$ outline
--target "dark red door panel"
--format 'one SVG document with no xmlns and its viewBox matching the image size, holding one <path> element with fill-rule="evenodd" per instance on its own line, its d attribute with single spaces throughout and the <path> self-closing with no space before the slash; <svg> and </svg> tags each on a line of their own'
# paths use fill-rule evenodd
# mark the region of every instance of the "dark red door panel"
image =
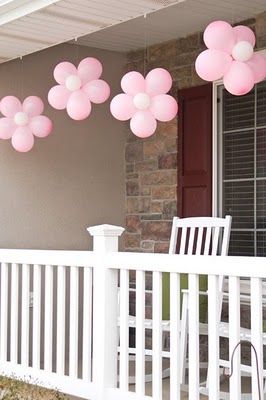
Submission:
<svg viewBox="0 0 266 400">
<path fill-rule="evenodd" d="M 178 94 L 179 110 L 178 126 L 179 158 L 178 185 L 178 214 L 180 217 L 197 216 L 210 216 L 212 212 L 212 85 L 208 84 L 198 87 L 180 90 Z"/>
</svg>

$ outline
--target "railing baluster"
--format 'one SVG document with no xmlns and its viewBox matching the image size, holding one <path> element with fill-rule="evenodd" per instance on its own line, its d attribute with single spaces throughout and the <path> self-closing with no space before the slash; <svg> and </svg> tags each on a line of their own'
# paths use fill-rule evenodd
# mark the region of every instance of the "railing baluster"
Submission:
<svg viewBox="0 0 266 400">
<path fill-rule="evenodd" d="M 78 376 L 78 299 L 79 267 L 71 267 L 70 270 L 70 322 L 69 345 L 69 376 L 75 378 Z"/>
<path fill-rule="evenodd" d="M 45 265 L 45 314 L 44 337 L 44 369 L 50 372 L 52 371 L 52 356 L 53 352 L 52 343 L 53 319 L 53 266 L 49 265 Z"/>
<path fill-rule="evenodd" d="M 220 396 L 220 388 L 219 365 L 219 334 L 220 312 L 220 297 L 218 296 L 219 284 L 219 276 L 209 275 L 208 278 L 208 351 L 209 357 L 208 376 L 209 398 L 213 400 L 219 400 Z"/>
<path fill-rule="evenodd" d="M 10 361 L 15 364 L 18 362 L 18 283 L 19 265 L 17 264 L 12 264 L 11 269 L 11 315 L 10 338 Z"/>
<path fill-rule="evenodd" d="M 263 365 L 263 342 L 262 335 L 263 329 L 262 322 L 263 318 L 262 309 L 262 280 L 259 278 L 251 278 L 250 284 L 251 302 L 251 341 L 255 348 L 257 353 L 258 359 L 258 365 L 260 385 L 260 391 L 263 395 L 263 381 L 262 377 Z M 252 398 L 256 399 L 259 398 L 258 388 L 257 373 L 256 360 L 253 349 L 252 351 Z"/>
<path fill-rule="evenodd" d="M 129 345 L 129 327 L 128 323 L 129 319 L 129 270 L 121 270 L 120 275 L 120 388 L 125 391 L 129 390 L 128 389 L 129 363 L 128 351 Z"/>
<path fill-rule="evenodd" d="M 82 367 L 82 373 L 83 379 L 87 381 L 91 381 L 91 357 L 92 323 L 92 269 L 88 267 L 84 267 L 83 300 L 83 344 Z"/>
<path fill-rule="evenodd" d="M 145 327 L 144 323 L 145 319 L 145 271 L 136 271 L 136 394 L 140 396 L 145 395 Z"/>
<path fill-rule="evenodd" d="M 171 273 L 170 276 L 170 400 L 180 400 L 180 275 L 176 273 Z"/>
<path fill-rule="evenodd" d="M 30 264 L 22 264 L 22 289 L 21 312 L 21 363 L 24 367 L 29 365 L 29 306 L 30 272 Z"/>
<path fill-rule="evenodd" d="M 189 301 L 188 299 L 189 307 L 189 400 L 199 400 L 199 276 L 194 274 L 189 274 Z"/>
<path fill-rule="evenodd" d="M 240 285 L 239 278 L 230 276 L 229 279 L 229 354 L 231 358 L 235 346 L 236 346 L 240 339 Z M 241 396 L 241 385 L 240 362 L 240 349 L 238 348 L 235 353 L 233 361 L 233 368 L 234 372 L 230 380 L 230 400 L 240 400 Z"/>
<path fill-rule="evenodd" d="M 152 377 L 153 375 L 152 383 L 152 394 L 155 399 L 160 400 L 162 399 L 162 272 L 153 272 L 153 287 L 152 304 L 153 318 L 152 341 L 153 350 L 152 363 Z"/>
<path fill-rule="evenodd" d="M 66 312 L 65 310 L 66 288 L 66 270 L 65 266 L 58 266 L 57 271 L 57 329 L 57 342 L 56 347 L 57 351 L 56 360 L 56 372 L 61 375 L 65 375 L 65 316 Z"/>
<path fill-rule="evenodd" d="M 34 265 L 33 270 L 33 328 L 32 351 L 32 357 L 33 361 L 32 363 L 33 367 L 39 369 L 40 367 L 40 340 L 41 332 L 40 328 L 41 318 L 41 265 Z"/>
<path fill-rule="evenodd" d="M 6 263 L 1 263 L 1 304 L 0 327 L 0 352 L 1 362 L 5 362 L 7 359 L 7 333 L 8 299 L 8 264 Z"/>
</svg>

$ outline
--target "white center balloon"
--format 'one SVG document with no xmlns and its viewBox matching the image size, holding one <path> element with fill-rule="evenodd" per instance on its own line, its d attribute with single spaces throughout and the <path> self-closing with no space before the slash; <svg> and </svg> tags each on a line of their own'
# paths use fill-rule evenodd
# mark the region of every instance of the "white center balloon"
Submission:
<svg viewBox="0 0 266 400">
<path fill-rule="evenodd" d="M 67 77 L 65 84 L 66 88 L 70 91 L 75 91 L 80 89 L 82 84 L 81 79 L 76 75 L 71 75 Z"/>
<path fill-rule="evenodd" d="M 14 121 L 16 125 L 21 126 L 25 126 L 29 123 L 29 119 L 28 115 L 24 112 L 17 112 L 14 117 Z"/>
<path fill-rule="evenodd" d="M 249 42 L 245 41 L 240 41 L 233 47 L 232 54 L 233 58 L 237 61 L 244 62 L 248 61 L 252 56 L 253 54 L 253 47 Z"/>
<path fill-rule="evenodd" d="M 135 95 L 133 99 L 133 103 L 137 109 L 142 110 L 146 110 L 150 107 L 151 99 L 150 101 L 150 96 L 146 93 L 139 93 Z"/>
</svg>

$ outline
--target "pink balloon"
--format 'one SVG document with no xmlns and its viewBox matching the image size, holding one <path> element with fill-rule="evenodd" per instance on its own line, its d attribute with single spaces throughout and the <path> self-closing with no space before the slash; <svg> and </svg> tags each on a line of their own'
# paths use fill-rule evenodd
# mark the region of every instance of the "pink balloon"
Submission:
<svg viewBox="0 0 266 400">
<path fill-rule="evenodd" d="M 32 149 L 32 148 L 34 144 L 34 138 L 32 133 L 29 127 L 18 127 L 14 133 L 11 140 L 14 149 L 20 152 L 26 152 Z"/>
<path fill-rule="evenodd" d="M 171 96 L 166 94 L 162 94 L 160 95 L 154 96 L 151 101 L 150 111 L 157 120 L 166 122 L 171 120 L 176 116 L 178 108 L 176 100 Z"/>
<path fill-rule="evenodd" d="M 119 94 L 115 96 L 112 100 L 110 104 L 110 110 L 113 116 L 117 119 L 121 121 L 125 121 L 131 119 L 134 114 L 136 111 L 136 109 L 133 103 L 133 99 L 132 97 L 128 95 L 123 93 L 124 94 Z"/>
<path fill-rule="evenodd" d="M 246 63 L 251 69 L 254 75 L 255 84 L 256 83 L 261 82 L 266 76 L 266 58 L 260 54 L 254 53 L 251 59 L 246 62 Z"/>
<path fill-rule="evenodd" d="M 225 87 L 227 91 L 234 95 L 243 95 L 249 92 L 253 88 L 254 84 L 254 76 L 250 67 L 246 63 L 237 61 L 233 61 L 231 66 L 228 72 L 224 75 L 223 82 Z"/>
<path fill-rule="evenodd" d="M 199 54 L 196 60 L 195 66 L 197 74 L 203 79 L 207 81 L 214 81 L 221 78 L 228 70 L 230 68 L 232 61 L 232 57 L 228 53 L 218 50 L 208 49 Z"/>
<path fill-rule="evenodd" d="M 98 104 L 105 102 L 109 97 L 110 95 L 110 88 L 108 84 L 103 80 L 98 79 L 89 82 L 83 87 L 83 91 L 87 94 L 91 102 Z"/>
<path fill-rule="evenodd" d="M 172 84 L 172 79 L 170 73 L 166 70 L 162 68 L 155 68 L 148 73 L 145 80 L 146 84 L 146 92 L 151 95 L 164 94 L 168 92 L 171 88 Z"/>
<path fill-rule="evenodd" d="M 3 117 L 5 118 L 0 118 L 0 139 L 10 139 L 16 129 L 16 126 L 13 120 L 14 119 Z"/>
<path fill-rule="evenodd" d="M 1 101 L 1 105 L 0 103 L 1 108 L 0 110 L 3 115 L 7 117 L 14 117 L 14 116 L 17 112 L 22 111 L 22 107 L 21 103 L 17 97 L 13 96 L 5 96 Z"/>
<path fill-rule="evenodd" d="M 39 115 L 32 118 L 31 119 L 29 126 L 30 129 L 35 136 L 42 138 L 47 136 L 51 133 L 52 129 L 52 124 L 51 120 L 47 117 L 43 115 Z"/>
<path fill-rule="evenodd" d="M 79 91 L 76 91 L 71 94 L 67 104 L 67 112 L 70 117 L 75 120 L 82 120 L 88 117 L 91 111 L 91 103 L 88 97 L 82 90 L 77 90 Z"/>
<path fill-rule="evenodd" d="M 59 85 L 55 85 L 57 86 L 52 87 L 49 92 L 48 95 L 48 101 L 50 105 L 54 108 L 58 110 L 62 110 L 66 108 L 68 100 L 71 94 L 71 93 L 65 86 Z"/>
<path fill-rule="evenodd" d="M 246 41 L 248 42 L 254 47 L 256 42 L 256 38 L 254 33 L 249 27 L 240 25 L 238 26 L 233 27 L 233 31 L 235 36 L 236 42 L 242 41 Z"/>
<path fill-rule="evenodd" d="M 137 111 L 131 119 L 130 124 L 131 131 L 137 136 L 141 138 L 146 138 L 150 136 L 155 132 L 157 125 L 157 124 L 156 120 L 152 114 L 149 110 L 144 110 L 146 111 Z"/>
<path fill-rule="evenodd" d="M 29 96 L 24 100 L 22 105 L 24 113 L 25 111 L 29 117 L 33 117 L 42 114 L 43 110 L 44 110 L 44 106 L 43 102 L 39 97 L 35 96 Z"/>
<path fill-rule="evenodd" d="M 125 93 L 130 95 L 134 95 L 140 92 L 145 92 L 145 80 L 141 73 L 134 71 L 132 71 L 127 73 L 122 77 L 121 84 L 122 89 Z"/>
<path fill-rule="evenodd" d="M 82 82 L 82 84 L 84 84 L 92 80 L 96 80 L 97 79 L 101 76 L 102 72 L 102 65 L 98 59 L 91 57 L 87 57 L 80 62 L 78 66 L 78 75 L 80 78 Z"/>
<path fill-rule="evenodd" d="M 227 52 L 231 54 L 233 47 L 235 44 L 235 37 L 233 29 L 229 23 L 222 21 L 214 21 L 208 25 L 204 32 L 203 38 L 206 45 L 209 49 L 214 49 L 223 51 Z"/>
<path fill-rule="evenodd" d="M 61 62 L 55 67 L 54 72 L 54 77 L 56 81 L 60 84 L 65 84 L 65 82 L 68 76 L 77 74 L 77 70 L 75 66 L 72 63 L 68 62 Z"/>
</svg>

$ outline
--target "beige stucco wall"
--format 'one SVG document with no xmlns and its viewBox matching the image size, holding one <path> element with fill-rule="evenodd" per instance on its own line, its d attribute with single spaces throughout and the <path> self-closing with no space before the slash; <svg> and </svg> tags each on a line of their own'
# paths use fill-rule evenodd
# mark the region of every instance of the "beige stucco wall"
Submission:
<svg viewBox="0 0 266 400">
<path fill-rule="evenodd" d="M 0 65 L 0 98 L 6 95 L 16 95 L 23 98 L 29 95 L 37 95 L 45 100 L 45 114 L 54 121 L 54 129 L 50 137 L 36 140 L 32 151 L 24 154 L 14 151 L 9 141 L 0 141 L 0 248 L 87 249 L 91 244 L 86 227 L 93 224 L 108 223 L 122 225 L 124 220 L 124 154 L 125 138 L 123 132 L 123 124 L 113 119 L 109 111 L 109 100 L 105 104 L 95 105 L 89 119 L 79 122 L 71 120 L 64 111 L 56 111 L 49 106 L 46 100 L 49 88 L 56 84 L 53 78 L 53 68 L 59 62 L 65 60 L 74 62 L 88 56 L 96 56 L 103 64 L 103 79 L 109 82 L 113 95 L 118 92 L 125 56 L 113 52 L 65 44 L 25 57 L 22 62 L 17 60 Z"/>
</svg>

